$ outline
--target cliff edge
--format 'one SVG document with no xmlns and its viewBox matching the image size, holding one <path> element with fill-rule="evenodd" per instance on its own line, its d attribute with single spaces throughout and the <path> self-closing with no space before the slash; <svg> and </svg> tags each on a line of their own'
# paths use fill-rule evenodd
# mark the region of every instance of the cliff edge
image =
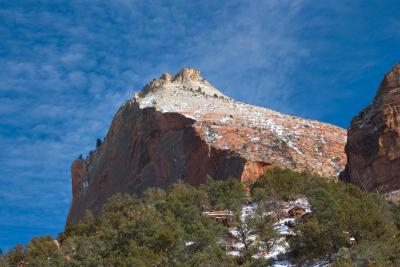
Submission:
<svg viewBox="0 0 400 267">
<path fill-rule="evenodd" d="M 372 191 L 376 190 L 383 193 L 389 193 L 400 189 L 400 82 L 400 65 L 395 65 L 390 72 L 386 74 L 371 104 L 354 117 L 348 130 L 348 142 L 346 146 L 346 150 L 348 161 L 344 178 L 353 183 L 367 190 Z"/>
</svg>

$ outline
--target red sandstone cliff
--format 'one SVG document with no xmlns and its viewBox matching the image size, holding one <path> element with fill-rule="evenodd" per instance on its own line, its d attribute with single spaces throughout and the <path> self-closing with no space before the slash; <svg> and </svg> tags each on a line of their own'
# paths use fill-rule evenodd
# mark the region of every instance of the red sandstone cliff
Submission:
<svg viewBox="0 0 400 267">
<path fill-rule="evenodd" d="M 273 166 L 279 166 L 301 171 L 315 172 L 321 175 L 335 177 L 344 167 L 346 160 L 344 149 L 347 133 L 341 128 L 319 122 L 282 114 L 271 110 L 242 103 L 225 96 L 200 76 L 199 71 L 192 69 L 183 69 L 180 73 L 174 76 L 163 74 L 160 79 L 155 79 L 121 107 L 115 116 L 104 142 L 87 159 L 75 161 L 71 166 L 73 198 L 67 222 L 75 223 L 81 219 L 86 209 L 90 209 L 94 214 L 98 214 L 107 198 L 118 192 L 123 192 L 140 194 L 148 187 L 153 186 L 165 187 L 179 179 L 193 185 L 202 184 L 208 176 L 223 179 L 233 176 L 244 182 L 254 180 Z"/>
<path fill-rule="evenodd" d="M 396 65 L 390 72 L 386 74 L 372 103 L 368 106 L 355 117 L 354 117 L 348 130 L 348 142 L 346 146 L 346 150 L 348 161 L 346 168 L 345 177 L 347 180 L 368 190 L 377 190 L 385 193 L 394 191 L 400 189 L 400 83 L 400 65 Z"/>
</svg>

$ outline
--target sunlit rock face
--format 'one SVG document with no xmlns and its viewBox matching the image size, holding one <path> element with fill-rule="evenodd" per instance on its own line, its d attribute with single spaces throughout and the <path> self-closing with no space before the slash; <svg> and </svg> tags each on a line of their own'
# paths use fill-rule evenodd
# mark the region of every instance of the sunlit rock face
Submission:
<svg viewBox="0 0 400 267">
<path fill-rule="evenodd" d="M 386 74 L 372 103 L 352 119 L 351 125 L 348 131 L 348 142 L 346 146 L 346 151 L 348 159 L 345 176 L 349 181 L 368 190 L 377 190 L 381 192 L 391 192 L 400 189 L 400 86 L 400 65 L 396 65 L 390 72 Z"/>
<path fill-rule="evenodd" d="M 72 166 L 73 200 L 67 222 L 76 223 L 81 219 L 86 209 L 90 209 L 94 214 L 98 214 L 107 198 L 118 192 L 141 194 L 147 188 L 153 186 L 165 187 L 179 180 L 195 185 L 203 184 L 208 177 L 223 179 L 233 176 L 245 183 L 252 181 L 275 166 L 301 171 L 307 171 L 330 177 L 336 177 L 344 167 L 346 160 L 344 149 L 346 138 L 345 130 L 336 126 L 283 114 L 268 109 L 239 102 L 226 96 L 201 77 L 199 70 L 184 68 L 177 75 L 164 74 L 158 79 L 153 80 L 121 107 L 115 116 L 104 142 L 87 159 L 74 162 Z"/>
</svg>

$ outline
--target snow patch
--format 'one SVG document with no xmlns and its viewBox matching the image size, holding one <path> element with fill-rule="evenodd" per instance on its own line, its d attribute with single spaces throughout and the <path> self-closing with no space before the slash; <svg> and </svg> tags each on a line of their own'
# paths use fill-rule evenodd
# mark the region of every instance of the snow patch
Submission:
<svg viewBox="0 0 400 267">
<path fill-rule="evenodd" d="M 308 199 L 305 197 L 299 197 L 293 201 L 287 202 L 283 202 L 279 211 L 275 210 L 266 210 L 262 213 L 264 217 L 269 216 L 276 217 L 279 213 L 287 214 L 285 217 L 278 219 L 279 220 L 272 225 L 279 235 L 279 237 L 271 240 L 268 243 L 270 250 L 266 251 L 265 243 L 259 240 L 257 235 L 250 233 L 253 231 L 248 231 L 247 240 L 253 241 L 251 245 L 254 246 L 258 246 L 258 252 L 252 257 L 259 258 L 272 259 L 274 262 L 272 266 L 296 266 L 291 264 L 289 260 L 285 258 L 287 254 L 290 250 L 290 246 L 287 240 L 287 237 L 295 234 L 289 225 L 295 223 L 296 219 L 289 216 L 288 211 L 295 207 L 300 207 L 304 209 L 306 213 L 312 211 Z M 245 223 L 248 218 L 256 215 L 257 209 L 259 208 L 257 204 L 250 202 L 242 205 L 240 217 L 241 222 Z M 240 242 L 235 242 L 227 248 L 231 250 L 226 253 L 229 255 L 236 256 L 240 256 L 241 252 L 244 248 L 244 244 Z M 232 235 L 237 239 L 240 237 L 238 229 L 235 227 L 228 229 Z"/>
</svg>

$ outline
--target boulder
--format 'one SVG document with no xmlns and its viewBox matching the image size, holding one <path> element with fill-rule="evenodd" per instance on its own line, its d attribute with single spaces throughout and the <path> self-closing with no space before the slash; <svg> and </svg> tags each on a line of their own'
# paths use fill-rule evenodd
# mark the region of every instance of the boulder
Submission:
<svg viewBox="0 0 400 267">
<path fill-rule="evenodd" d="M 302 217 L 306 212 L 307 211 L 303 208 L 299 206 L 296 206 L 294 207 L 290 209 L 289 208 L 288 214 L 292 217 Z"/>
</svg>

